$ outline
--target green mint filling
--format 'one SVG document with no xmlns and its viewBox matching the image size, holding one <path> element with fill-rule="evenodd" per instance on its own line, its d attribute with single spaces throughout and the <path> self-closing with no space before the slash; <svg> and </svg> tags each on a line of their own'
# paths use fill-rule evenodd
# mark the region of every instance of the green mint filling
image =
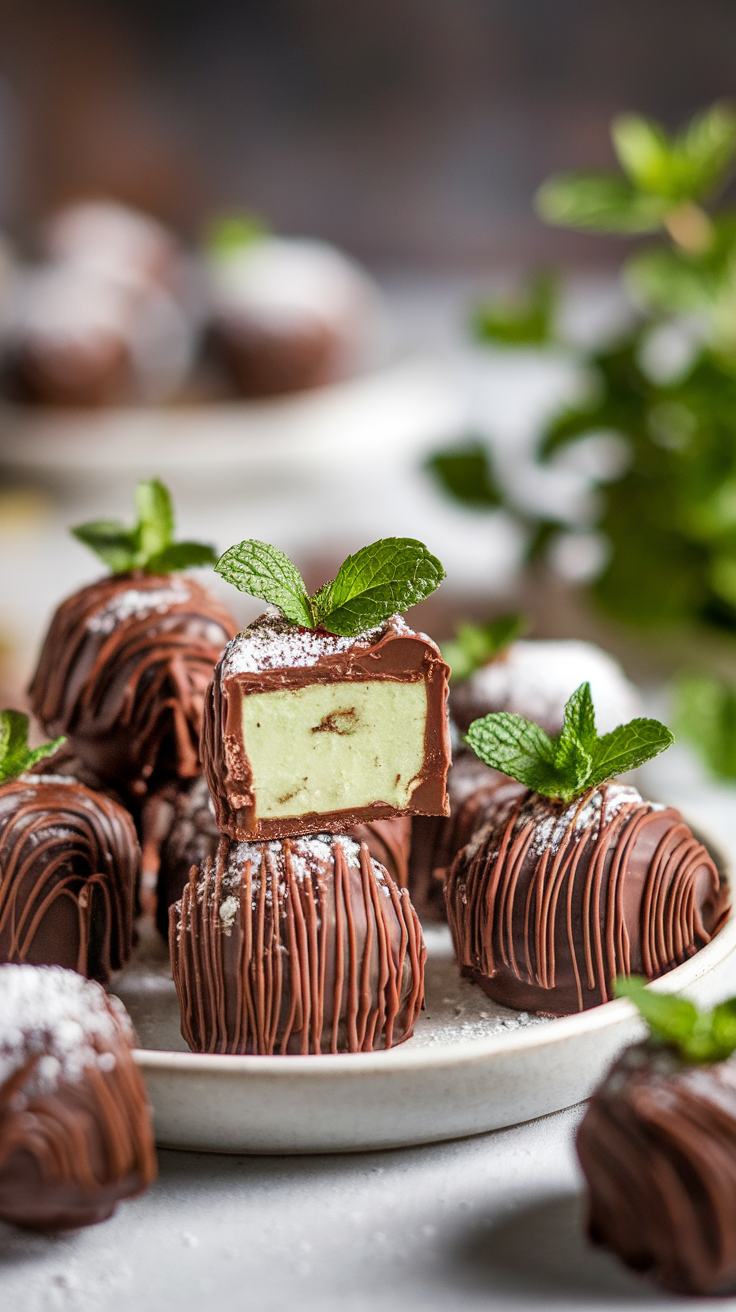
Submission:
<svg viewBox="0 0 736 1312">
<path fill-rule="evenodd" d="M 615 979 L 614 990 L 617 997 L 625 997 L 633 1001 L 649 1026 L 651 1037 L 655 1042 L 675 1047 L 684 1060 L 691 1063 L 712 1063 L 725 1060 L 736 1050 L 736 998 L 730 999 L 708 1011 L 699 1011 L 693 1003 L 678 995 L 663 994 L 646 987 L 646 981 L 640 977 Z"/>
<path fill-rule="evenodd" d="M 66 740 L 62 737 L 33 749 L 28 748 L 28 716 L 15 710 L 5 709 L 0 714 L 0 785 L 27 771 L 40 760 L 53 754 Z"/>
<path fill-rule="evenodd" d="M 612 778 L 635 768 L 667 748 L 675 741 L 671 732 L 657 720 L 638 718 L 602 736 L 597 735 L 590 685 L 586 681 L 575 691 L 566 704 L 562 730 L 556 737 L 549 737 L 539 725 L 518 715 L 502 712 L 490 714 L 471 723 L 466 740 L 483 762 L 517 780 L 537 793 L 567 803 Z"/>
<path fill-rule="evenodd" d="M 136 489 L 135 500 L 137 516 L 135 525 L 130 529 L 118 520 L 97 520 L 73 527 L 72 534 L 101 558 L 113 573 L 125 573 L 137 570 L 152 574 L 167 573 L 189 568 L 214 564 L 218 555 L 210 545 L 189 541 L 174 542 L 175 522 L 172 500 L 167 488 L 158 479 L 140 481 Z"/>
</svg>

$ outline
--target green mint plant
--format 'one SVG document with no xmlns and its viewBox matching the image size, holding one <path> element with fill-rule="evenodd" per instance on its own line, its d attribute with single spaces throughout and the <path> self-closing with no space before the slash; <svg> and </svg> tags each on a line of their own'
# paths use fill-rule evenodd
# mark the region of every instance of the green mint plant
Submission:
<svg viewBox="0 0 736 1312">
<path fill-rule="evenodd" d="M 114 574 L 138 571 L 155 574 L 163 574 L 197 566 L 215 564 L 218 555 L 211 545 L 190 541 L 174 542 L 175 519 L 171 497 L 166 487 L 157 479 L 139 481 L 135 494 L 137 521 L 130 529 L 118 520 L 99 520 L 79 525 L 71 530 L 73 535 L 97 554 Z"/>
<path fill-rule="evenodd" d="M 532 276 L 526 289 L 500 297 L 487 299 L 479 304 L 474 311 L 471 325 L 475 337 L 481 341 L 490 341 L 496 345 L 514 347 L 544 345 L 553 338 L 555 317 L 558 308 L 559 288 L 557 278 L 547 270 L 541 270 Z"/>
<path fill-rule="evenodd" d="M 474 672 L 502 654 L 508 647 L 529 629 L 529 617 L 516 613 L 500 615 L 485 625 L 476 625 L 465 623 L 459 625 L 454 639 L 441 644 L 441 651 L 444 659 L 451 669 L 451 681 L 456 682 L 469 678 Z"/>
<path fill-rule="evenodd" d="M 701 1011 L 690 1001 L 680 996 L 659 993 L 648 988 L 643 978 L 634 976 L 628 979 L 620 977 L 613 982 L 616 997 L 626 997 L 634 1003 L 648 1024 L 651 1036 L 655 1043 L 674 1047 L 685 1062 L 696 1064 L 709 1064 L 727 1059 L 736 1049 L 736 998 L 730 999 L 708 1011 Z"/>
<path fill-rule="evenodd" d="M 710 773 L 717 779 L 731 783 L 736 781 L 736 686 L 716 677 L 698 671 L 682 671 L 674 683 L 674 717 L 679 734 L 694 746 Z"/>
<path fill-rule="evenodd" d="M 567 803 L 620 774 L 632 770 L 666 749 L 674 742 L 673 734 L 657 720 L 637 718 L 600 737 L 596 731 L 594 710 L 589 682 L 584 682 L 572 695 L 566 704 L 562 729 L 559 735 L 551 737 L 537 724 L 519 715 L 503 712 L 492 713 L 471 723 L 465 740 L 484 763 L 517 780 L 533 791 L 551 799 Z"/>
<path fill-rule="evenodd" d="M 421 542 L 407 538 L 387 538 L 366 546 L 344 561 L 335 578 L 310 596 L 300 573 L 286 555 L 274 546 L 252 539 L 234 545 L 221 556 L 215 567 L 217 572 L 241 591 L 277 606 L 291 623 L 310 629 L 320 628 L 339 636 L 354 636 L 379 625 L 392 615 L 420 601 L 434 592 L 446 575 L 442 565 Z"/>
<path fill-rule="evenodd" d="M 30 769 L 38 761 L 53 754 L 67 741 L 62 737 L 33 749 L 28 748 L 28 716 L 15 710 L 6 709 L 0 712 L 0 784 L 4 784 Z"/>
</svg>

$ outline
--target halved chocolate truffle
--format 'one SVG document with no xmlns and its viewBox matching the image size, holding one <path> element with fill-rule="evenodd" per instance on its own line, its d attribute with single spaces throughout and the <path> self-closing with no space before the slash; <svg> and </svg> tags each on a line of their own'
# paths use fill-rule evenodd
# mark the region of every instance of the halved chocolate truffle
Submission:
<svg viewBox="0 0 736 1312">
<path fill-rule="evenodd" d="M 634 1270 L 650 1273 L 667 1288 L 691 1295 L 736 1293 L 736 1067 L 731 1060 L 703 1066 L 684 1062 L 675 1049 L 649 1042 L 631 1047 L 616 1062 L 592 1098 L 577 1134 L 577 1150 L 588 1185 L 588 1226 L 591 1239 L 609 1248 Z"/>
<path fill-rule="evenodd" d="M 446 776 L 450 758 L 446 708 L 448 670 L 435 644 L 395 616 L 373 632 L 342 638 L 325 631 L 304 629 L 267 613 L 229 644 L 215 671 L 206 702 L 201 748 L 204 768 L 213 799 L 218 830 L 238 839 L 267 839 L 311 832 L 344 831 L 357 824 L 409 814 L 447 814 Z"/>
<path fill-rule="evenodd" d="M 706 849 L 697 841 L 677 810 L 643 801 L 635 788 L 606 783 L 568 804 L 551 801 L 514 784 L 500 790 L 489 808 L 487 824 L 458 855 L 449 874 L 446 891 L 449 922 L 460 967 L 496 1001 L 507 1006 L 554 1016 L 579 1011 L 610 1000 L 613 977 L 637 973 L 653 979 L 669 971 L 710 941 L 726 919 L 730 892 Z"/>
<path fill-rule="evenodd" d="M 201 873 L 194 870 L 181 898 L 170 910 L 170 942 L 173 972 L 180 1003 L 183 1037 L 195 1052 L 293 1054 L 355 1052 L 388 1048 L 410 1037 L 423 1002 L 425 950 L 419 923 L 405 890 L 399 891 L 384 869 L 371 859 L 368 849 L 343 835 L 322 834 L 263 843 L 238 843 L 222 838 L 215 863 L 208 858 Z"/>
<path fill-rule="evenodd" d="M 33 1229 L 53 1231 L 89 1225 L 109 1218 L 120 1200 L 141 1193 L 156 1177 L 156 1159 L 145 1086 L 132 1057 L 133 1031 L 122 1003 L 70 970 L 16 965 L 0 966 L 0 1219 Z"/>
<path fill-rule="evenodd" d="M 128 812 L 110 797 L 93 791 L 70 777 L 27 775 L 0 786 L 0 961 L 62 966 L 103 982 L 128 961 L 132 947 L 133 910 L 140 855 L 134 825 Z"/>
<path fill-rule="evenodd" d="M 161 856 L 151 853 L 151 860 L 158 863 L 157 900 L 156 918 L 158 927 L 164 938 L 168 936 L 169 906 L 180 898 L 189 879 L 192 866 L 202 867 L 207 857 L 215 857 L 221 836 L 216 825 L 208 787 L 205 778 L 201 776 L 192 782 L 182 785 L 174 794 L 170 788 L 151 798 L 146 807 L 157 808 Z M 365 842 L 372 857 L 386 868 L 399 887 L 407 887 L 411 821 L 409 817 L 398 817 L 394 819 L 373 821 L 351 828 L 349 836 L 359 842 Z"/>
<path fill-rule="evenodd" d="M 32 709 L 45 730 L 53 735 L 66 734 L 69 745 L 99 777 L 127 786 L 138 794 L 170 778 L 190 778 L 200 773 L 198 746 L 204 696 L 217 658 L 237 627 L 225 607 L 195 581 L 177 575 L 139 574 L 108 576 L 75 594 L 60 605 L 49 629 L 30 690 Z"/>
</svg>

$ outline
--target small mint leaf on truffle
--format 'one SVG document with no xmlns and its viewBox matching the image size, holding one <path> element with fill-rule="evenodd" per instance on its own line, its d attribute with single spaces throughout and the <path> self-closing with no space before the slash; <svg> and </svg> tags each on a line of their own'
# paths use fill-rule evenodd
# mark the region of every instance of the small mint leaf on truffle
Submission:
<svg viewBox="0 0 736 1312">
<path fill-rule="evenodd" d="M 521 614 L 504 614 L 483 625 L 464 623 L 459 625 L 454 639 L 440 645 L 443 658 L 450 667 L 452 682 L 458 682 L 468 678 L 478 669 L 484 666 L 500 655 L 528 629 L 528 618 Z"/>
<path fill-rule="evenodd" d="M 302 576 L 286 555 L 276 547 L 250 538 L 231 547 L 221 556 L 215 567 L 216 572 L 241 591 L 277 606 L 290 621 L 303 627 L 314 628 L 315 622 L 308 594 Z"/>
<path fill-rule="evenodd" d="M 517 780 L 537 793 L 566 803 L 619 774 L 635 768 L 667 748 L 675 741 L 671 732 L 657 720 L 636 719 L 601 737 L 597 735 L 590 685 L 586 682 L 575 691 L 566 704 L 562 731 L 552 739 L 530 720 L 503 712 L 490 714 L 471 723 L 466 740 L 482 761 Z"/>
<path fill-rule="evenodd" d="M 634 1003 L 649 1026 L 652 1039 L 656 1042 L 675 1047 L 684 1060 L 691 1063 L 712 1063 L 727 1059 L 736 1049 L 736 998 L 731 999 L 708 1011 L 700 1012 L 693 1003 L 678 995 L 664 994 L 651 990 L 643 978 L 634 976 L 628 979 L 620 977 L 614 981 L 615 997 L 626 997 Z"/>
<path fill-rule="evenodd" d="M 269 228 L 258 215 L 244 213 L 236 215 L 227 215 L 216 220 L 210 229 L 205 243 L 210 255 L 217 259 L 226 260 L 262 240 L 269 235 Z"/>
<path fill-rule="evenodd" d="M 73 527 L 71 533 L 81 542 L 92 549 L 114 573 L 125 573 L 138 570 L 148 573 L 167 573 L 195 566 L 214 564 L 218 555 L 210 545 L 191 542 L 174 543 L 175 520 L 171 497 L 165 485 L 156 479 L 139 481 L 135 495 L 137 522 L 133 528 L 127 528 L 122 522 L 115 520 L 99 520 Z"/>
<path fill-rule="evenodd" d="M 386 538 L 366 546 L 346 559 L 335 578 L 319 589 L 312 599 L 316 621 L 328 631 L 341 636 L 352 636 L 378 626 L 391 616 L 422 600 L 436 590 L 446 574 L 438 558 L 432 556 L 422 542 L 408 538 Z"/>
<path fill-rule="evenodd" d="M 28 716 L 18 711 L 7 709 L 0 712 L 0 785 L 27 771 L 38 761 L 54 753 L 65 741 L 64 736 L 34 749 L 28 748 Z"/>
</svg>

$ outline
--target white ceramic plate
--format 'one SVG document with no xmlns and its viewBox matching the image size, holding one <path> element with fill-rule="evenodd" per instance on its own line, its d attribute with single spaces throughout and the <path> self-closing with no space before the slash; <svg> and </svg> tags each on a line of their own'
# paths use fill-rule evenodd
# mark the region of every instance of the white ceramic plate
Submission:
<svg viewBox="0 0 736 1312">
<path fill-rule="evenodd" d="M 341 1152 L 403 1146 L 466 1136 L 525 1121 L 569 1106 L 587 1097 L 619 1050 L 642 1034 L 642 1024 L 629 1001 L 615 1001 L 574 1016 L 542 1021 L 493 1005 L 479 989 L 460 979 L 451 952 L 448 930 L 428 931 L 427 1006 L 412 1039 L 389 1052 L 332 1056 L 252 1057 L 190 1054 L 179 1036 L 178 1007 L 163 945 L 148 945 L 135 965 L 120 975 L 114 988 L 129 1008 L 143 1047 L 136 1052 L 153 1107 L 157 1140 L 163 1146 L 254 1154 Z M 652 986 L 661 992 L 685 990 L 692 999 L 706 1006 L 736 991 L 736 917 L 732 917 L 717 937 L 695 956 Z"/>
</svg>

